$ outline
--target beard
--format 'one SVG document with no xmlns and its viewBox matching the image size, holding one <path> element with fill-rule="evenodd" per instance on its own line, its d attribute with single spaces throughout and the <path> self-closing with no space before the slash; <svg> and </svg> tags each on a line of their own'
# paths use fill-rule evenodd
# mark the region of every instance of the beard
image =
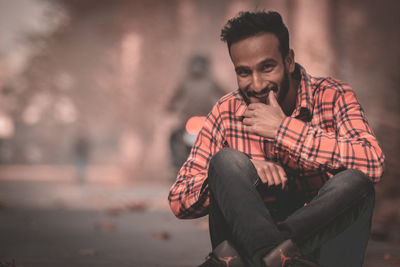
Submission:
<svg viewBox="0 0 400 267">
<path fill-rule="evenodd" d="M 279 104 L 282 104 L 286 97 L 288 93 L 290 87 L 289 82 L 289 76 L 288 72 L 286 68 L 286 66 L 284 66 L 284 76 L 280 84 L 280 90 L 277 101 L 278 101 Z"/>
</svg>

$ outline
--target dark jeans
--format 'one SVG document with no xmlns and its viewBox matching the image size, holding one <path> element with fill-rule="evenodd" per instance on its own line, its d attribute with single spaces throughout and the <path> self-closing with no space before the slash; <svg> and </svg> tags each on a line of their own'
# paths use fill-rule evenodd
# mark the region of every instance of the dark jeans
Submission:
<svg viewBox="0 0 400 267">
<path fill-rule="evenodd" d="M 309 255 L 315 259 L 321 256 L 319 262 L 325 266 L 362 266 L 365 251 L 368 241 L 372 214 L 374 203 L 374 192 L 372 184 L 364 174 L 356 170 L 346 170 L 339 173 L 326 182 L 311 202 L 304 206 L 304 200 L 292 193 L 274 189 L 265 190 L 265 185 L 255 186 L 255 182 L 258 178 L 257 172 L 250 160 L 245 154 L 232 149 L 223 149 L 212 158 L 209 169 L 208 178 L 211 195 L 209 213 L 210 235 L 213 248 L 223 241 L 228 240 L 234 245 L 245 261 L 255 267 L 262 256 L 286 239 L 291 238 L 305 255 Z M 269 191 L 277 193 L 277 207 L 283 220 L 280 224 L 276 224 L 269 208 L 265 206 L 262 194 Z"/>
</svg>

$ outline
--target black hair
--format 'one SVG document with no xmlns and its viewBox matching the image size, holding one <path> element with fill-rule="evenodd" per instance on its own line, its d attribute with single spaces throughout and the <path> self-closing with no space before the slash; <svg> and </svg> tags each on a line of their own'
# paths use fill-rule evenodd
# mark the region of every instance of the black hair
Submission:
<svg viewBox="0 0 400 267">
<path fill-rule="evenodd" d="M 277 12 L 271 11 L 267 12 L 261 11 L 256 12 L 241 12 L 235 17 L 229 20 L 225 25 L 221 31 L 221 40 L 227 43 L 229 51 L 232 44 L 234 43 L 264 32 L 275 34 L 279 41 L 279 49 L 283 59 L 287 56 L 289 49 L 289 33 L 285 24 L 283 23 L 281 15 Z"/>
</svg>

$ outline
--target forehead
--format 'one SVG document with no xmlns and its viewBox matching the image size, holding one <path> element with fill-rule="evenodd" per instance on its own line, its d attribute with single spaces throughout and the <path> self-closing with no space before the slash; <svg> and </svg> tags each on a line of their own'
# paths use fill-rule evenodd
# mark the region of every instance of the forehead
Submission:
<svg viewBox="0 0 400 267">
<path fill-rule="evenodd" d="M 280 63 L 281 57 L 279 46 L 279 40 L 274 34 L 270 33 L 263 33 L 242 40 L 232 44 L 230 48 L 230 52 L 232 61 L 235 66 L 251 66 L 260 62 L 266 59 L 274 59 Z"/>
</svg>

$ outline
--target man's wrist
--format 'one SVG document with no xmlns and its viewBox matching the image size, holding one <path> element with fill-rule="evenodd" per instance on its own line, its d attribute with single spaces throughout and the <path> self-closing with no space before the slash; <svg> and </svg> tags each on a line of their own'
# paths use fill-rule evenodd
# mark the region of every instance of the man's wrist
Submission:
<svg viewBox="0 0 400 267">
<path fill-rule="evenodd" d="M 284 116 L 280 122 L 275 127 L 274 135 L 273 137 L 275 140 L 278 134 L 279 130 L 281 127 L 284 121 L 287 117 L 288 116 Z"/>
</svg>

